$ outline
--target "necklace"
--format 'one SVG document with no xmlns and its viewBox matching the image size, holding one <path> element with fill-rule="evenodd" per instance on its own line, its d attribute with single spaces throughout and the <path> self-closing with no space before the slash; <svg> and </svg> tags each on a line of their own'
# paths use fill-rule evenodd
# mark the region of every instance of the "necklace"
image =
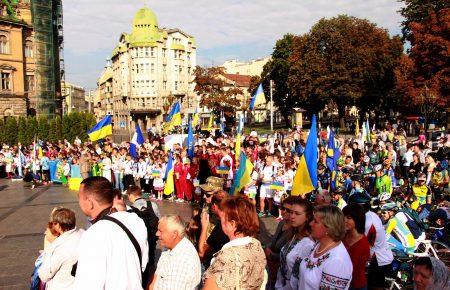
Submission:
<svg viewBox="0 0 450 290">
<path fill-rule="evenodd" d="M 315 254 L 319 256 L 321 255 L 327 250 L 333 246 L 337 244 L 337 242 L 334 242 L 328 245 L 323 249 L 320 251 L 317 250 L 321 247 L 319 246 L 315 252 Z"/>
</svg>

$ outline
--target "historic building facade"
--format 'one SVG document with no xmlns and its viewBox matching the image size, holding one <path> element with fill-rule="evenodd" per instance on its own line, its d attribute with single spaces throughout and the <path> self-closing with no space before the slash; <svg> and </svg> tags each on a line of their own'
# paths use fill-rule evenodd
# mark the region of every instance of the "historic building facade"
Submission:
<svg viewBox="0 0 450 290">
<path fill-rule="evenodd" d="M 226 73 L 231 74 L 236 74 L 252 76 L 260 76 L 263 70 L 264 65 L 270 60 L 270 57 L 263 57 L 265 58 L 260 58 L 244 62 L 236 60 L 229 60 L 223 63 L 221 67 L 224 67 Z"/>
<path fill-rule="evenodd" d="M 63 114 L 67 114 L 73 112 L 84 112 L 88 111 L 88 103 L 85 98 L 85 89 L 81 87 L 68 82 L 61 82 L 62 94 L 62 99 L 63 97 L 62 108 Z"/>
<path fill-rule="evenodd" d="M 132 30 L 130 34 L 122 33 L 119 39 L 119 43 L 113 51 L 111 59 L 112 79 L 112 92 L 113 98 L 112 111 L 115 133 L 129 136 L 129 131 L 134 129 L 134 123 L 138 122 L 143 130 L 153 126 L 160 127 L 163 121 L 163 117 L 167 114 L 171 104 L 177 99 L 182 105 L 182 113 L 193 113 L 198 103 L 198 98 L 194 92 L 194 78 L 193 71 L 196 65 L 196 45 L 194 37 L 178 29 L 159 28 L 156 16 L 153 11 L 146 7 L 139 10 L 134 17 Z M 107 95 L 103 95 L 105 101 L 101 101 L 102 105 L 108 106 Z M 106 84 L 103 80 L 98 85 Z"/>
<path fill-rule="evenodd" d="M 62 64 L 60 55 L 63 38 L 62 31 L 62 9 L 60 0 L 5 0 L 0 3 L 0 74 L 1 78 L 0 89 L 0 118 L 11 116 L 42 115 L 53 116 L 61 113 L 61 91 L 60 84 Z"/>
</svg>

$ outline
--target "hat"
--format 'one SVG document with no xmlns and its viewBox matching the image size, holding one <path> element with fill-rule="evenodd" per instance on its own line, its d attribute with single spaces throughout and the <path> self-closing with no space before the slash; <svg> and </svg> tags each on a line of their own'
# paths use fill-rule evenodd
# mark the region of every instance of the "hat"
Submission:
<svg viewBox="0 0 450 290">
<path fill-rule="evenodd" d="M 375 164 L 374 171 L 380 171 L 384 168 L 383 167 L 381 164 L 377 164 L 376 166 Z"/>
<path fill-rule="evenodd" d="M 388 202 L 381 207 L 381 211 L 394 211 L 398 210 L 398 207 L 396 203 L 391 201 L 389 202 Z"/>
<path fill-rule="evenodd" d="M 250 136 L 251 137 L 257 137 L 257 135 L 258 135 L 256 131 L 251 131 Z"/>
<path fill-rule="evenodd" d="M 208 177 L 205 184 L 200 185 L 200 186 L 203 190 L 207 192 L 216 191 L 223 189 L 224 181 L 224 179 L 217 177 L 213 176 L 209 176 L 211 177 Z"/>
</svg>

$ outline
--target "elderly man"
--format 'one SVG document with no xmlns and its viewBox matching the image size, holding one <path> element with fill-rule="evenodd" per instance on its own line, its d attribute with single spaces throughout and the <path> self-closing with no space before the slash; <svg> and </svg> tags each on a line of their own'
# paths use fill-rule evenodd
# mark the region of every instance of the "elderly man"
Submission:
<svg viewBox="0 0 450 290">
<path fill-rule="evenodd" d="M 113 206 L 114 195 L 112 183 L 104 177 L 90 177 L 82 181 L 78 195 L 80 207 L 84 214 L 90 218 L 92 225 L 83 235 L 80 242 L 78 264 L 75 280 L 74 289 L 100 289 L 142 289 L 142 272 L 147 265 L 148 255 L 147 229 L 142 219 L 135 214 L 124 211 L 117 211 Z"/>
<path fill-rule="evenodd" d="M 161 217 L 158 227 L 157 237 L 158 236 L 162 247 L 168 249 L 162 253 L 157 265 L 157 267 L 150 289 L 161 290 L 197 289 L 201 279 L 201 270 L 200 261 L 196 249 L 192 244 L 185 236 L 185 225 L 181 217 L 173 215 Z"/>
</svg>

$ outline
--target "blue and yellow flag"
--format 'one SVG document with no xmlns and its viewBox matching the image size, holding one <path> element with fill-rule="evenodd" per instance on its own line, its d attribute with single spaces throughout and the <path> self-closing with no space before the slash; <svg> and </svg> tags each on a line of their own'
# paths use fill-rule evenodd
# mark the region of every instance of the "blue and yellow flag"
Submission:
<svg viewBox="0 0 450 290">
<path fill-rule="evenodd" d="M 173 158 L 171 152 L 168 157 L 168 162 L 165 173 L 164 180 L 165 178 L 164 194 L 167 195 L 171 195 L 174 191 L 174 175 Z"/>
<path fill-rule="evenodd" d="M 88 135 L 91 141 L 95 141 L 104 138 L 109 135 L 112 135 L 112 116 L 110 115 L 106 115 L 105 117 L 92 128 L 87 132 Z"/>
<path fill-rule="evenodd" d="M 240 157 L 241 147 L 241 140 L 244 123 L 243 116 L 244 115 L 240 114 L 238 123 L 237 132 L 235 143 L 235 159 L 236 163 L 238 161 Z"/>
<path fill-rule="evenodd" d="M 257 105 L 262 104 L 266 102 L 265 95 L 263 89 L 262 84 L 260 83 L 256 91 L 252 97 L 250 99 L 250 103 L 249 107 L 250 111 L 254 110 L 255 105 Z"/>
<path fill-rule="evenodd" d="M 249 185 L 252 181 L 251 175 L 254 167 L 250 160 L 248 160 L 246 154 L 243 152 L 241 152 L 240 159 L 239 167 L 236 173 L 232 187 L 230 189 L 230 195 L 239 195 L 239 194 L 243 187 Z"/>
<path fill-rule="evenodd" d="M 317 186 L 317 172 L 318 150 L 317 132 L 316 123 L 316 119 L 315 115 L 313 115 L 310 132 L 309 133 L 305 149 L 302 156 L 293 181 L 292 191 L 292 195 L 295 196 L 301 195 L 302 196 L 314 190 Z"/>
<path fill-rule="evenodd" d="M 173 106 L 169 114 L 166 119 L 166 123 L 164 126 L 164 131 L 167 132 L 171 130 L 176 126 L 181 126 L 182 122 L 181 113 L 181 108 L 179 102 L 176 102 Z"/>
<path fill-rule="evenodd" d="M 339 148 L 336 148 L 336 145 L 334 135 L 334 133 L 331 129 L 328 141 L 327 153 L 326 164 L 329 170 L 332 171 L 336 169 L 338 158 L 339 160 L 340 154 Z"/>
<path fill-rule="evenodd" d="M 190 120 L 189 124 L 187 142 L 187 153 L 188 157 L 192 160 L 194 157 L 195 141 L 193 131 L 193 122 L 194 121 Z"/>
<path fill-rule="evenodd" d="M 195 112 L 192 119 L 192 127 L 194 127 L 194 128 L 198 126 L 200 123 L 200 117 L 198 111 L 198 107 L 195 111 Z"/>
</svg>

